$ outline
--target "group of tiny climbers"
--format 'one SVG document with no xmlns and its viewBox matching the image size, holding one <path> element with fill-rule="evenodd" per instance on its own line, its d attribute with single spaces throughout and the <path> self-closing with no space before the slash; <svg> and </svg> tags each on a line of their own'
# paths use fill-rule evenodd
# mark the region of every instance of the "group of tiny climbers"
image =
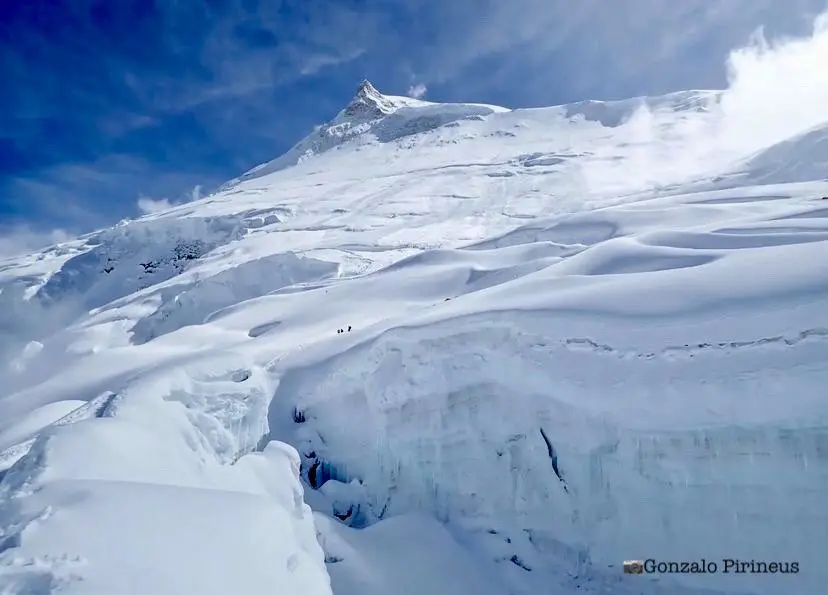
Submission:
<svg viewBox="0 0 828 595">
<path fill-rule="evenodd" d="M 346 332 L 350 332 L 352 329 L 353 328 L 349 325 L 348 324 L 347 331 L 341 328 L 339 329 L 337 329 L 337 334 L 341 334 Z"/>
</svg>

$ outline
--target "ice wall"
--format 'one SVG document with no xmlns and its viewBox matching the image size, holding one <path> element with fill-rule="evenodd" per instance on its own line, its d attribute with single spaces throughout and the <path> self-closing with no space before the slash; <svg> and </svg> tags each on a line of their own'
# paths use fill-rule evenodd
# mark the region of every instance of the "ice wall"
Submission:
<svg viewBox="0 0 828 595">
<path fill-rule="evenodd" d="M 367 346 L 285 378 L 276 397 L 296 398 L 302 421 L 296 425 L 299 452 L 324 460 L 331 478 L 364 481 L 378 517 L 423 508 L 453 525 L 479 534 L 490 554 L 540 573 L 562 562 L 571 575 L 618 571 L 622 559 L 653 557 L 662 560 L 732 559 L 799 563 L 798 574 L 726 574 L 661 577 L 691 587 L 753 593 L 818 593 L 828 574 L 823 563 L 828 517 L 821 503 L 828 492 L 828 433 L 822 387 L 828 386 L 825 333 L 773 341 L 757 335 L 746 341 L 671 345 L 669 334 L 647 338 L 641 326 L 636 336 L 630 321 L 592 320 L 590 339 L 555 335 L 555 325 L 542 313 L 511 313 L 423 328 L 395 329 Z M 695 334 L 719 328 L 719 338 L 730 330 L 720 322 Z M 740 322 L 750 328 L 750 314 Z"/>
</svg>

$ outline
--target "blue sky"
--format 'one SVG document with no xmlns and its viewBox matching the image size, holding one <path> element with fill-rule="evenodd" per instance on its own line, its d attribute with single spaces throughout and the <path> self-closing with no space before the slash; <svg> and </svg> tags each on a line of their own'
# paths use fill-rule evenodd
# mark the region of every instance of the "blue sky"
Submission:
<svg viewBox="0 0 828 595">
<path fill-rule="evenodd" d="M 550 105 L 592 98 L 618 98 L 690 88 L 725 87 L 725 60 L 730 49 L 744 44 L 753 30 L 764 24 L 768 35 L 807 33 L 826 0 L 569 0 L 277 0 L 257 2 L 252 0 L 25 0 L 0 3 L 0 235 L 87 231 L 136 214 L 153 201 L 179 201 L 192 196 L 195 186 L 208 189 L 282 153 L 317 124 L 329 118 L 349 100 L 362 78 L 369 78 L 383 93 L 404 94 L 417 87 L 433 101 L 476 101 L 518 107 Z"/>
</svg>

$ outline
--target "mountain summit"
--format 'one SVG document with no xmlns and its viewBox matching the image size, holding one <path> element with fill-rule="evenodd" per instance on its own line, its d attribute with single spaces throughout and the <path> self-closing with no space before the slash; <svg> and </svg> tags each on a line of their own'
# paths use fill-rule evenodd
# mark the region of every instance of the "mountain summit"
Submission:
<svg viewBox="0 0 828 595">
<path fill-rule="evenodd" d="M 354 97 L 341 114 L 346 117 L 369 118 L 380 118 L 394 112 L 401 104 L 384 95 L 377 90 L 371 82 L 367 80 L 363 80 Z"/>
<path fill-rule="evenodd" d="M 401 138 L 428 131 L 461 119 L 478 118 L 492 113 L 510 111 L 503 107 L 481 104 L 453 103 L 434 103 L 408 97 L 382 94 L 369 80 L 363 80 L 354 97 L 334 118 L 319 126 L 311 133 L 278 158 L 258 166 L 224 185 L 221 190 L 226 190 L 243 181 L 261 177 L 297 164 L 305 160 L 350 142 L 361 144 L 393 142 Z"/>
</svg>

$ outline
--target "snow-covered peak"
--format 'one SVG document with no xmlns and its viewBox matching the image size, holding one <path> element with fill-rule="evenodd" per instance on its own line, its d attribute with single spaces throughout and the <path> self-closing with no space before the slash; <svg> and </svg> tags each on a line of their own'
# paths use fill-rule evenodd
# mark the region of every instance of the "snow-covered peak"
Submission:
<svg viewBox="0 0 828 595">
<path fill-rule="evenodd" d="M 344 117 L 372 119 L 379 118 L 392 113 L 407 103 L 399 101 L 406 98 L 396 97 L 388 97 L 379 92 L 370 81 L 364 80 L 357 91 L 356 95 L 341 113 L 339 117 Z"/>
<path fill-rule="evenodd" d="M 297 164 L 311 157 L 351 143 L 361 145 L 376 142 L 393 142 L 405 137 L 428 132 L 445 125 L 462 119 L 479 118 L 493 113 L 511 111 L 503 107 L 483 104 L 455 103 L 435 103 L 402 96 L 386 95 L 377 90 L 372 83 L 364 79 L 351 101 L 333 119 L 319 126 L 309 135 L 300 141 L 282 156 L 253 168 L 241 176 L 226 183 L 221 190 L 226 190 L 243 181 L 261 177 Z"/>
</svg>

